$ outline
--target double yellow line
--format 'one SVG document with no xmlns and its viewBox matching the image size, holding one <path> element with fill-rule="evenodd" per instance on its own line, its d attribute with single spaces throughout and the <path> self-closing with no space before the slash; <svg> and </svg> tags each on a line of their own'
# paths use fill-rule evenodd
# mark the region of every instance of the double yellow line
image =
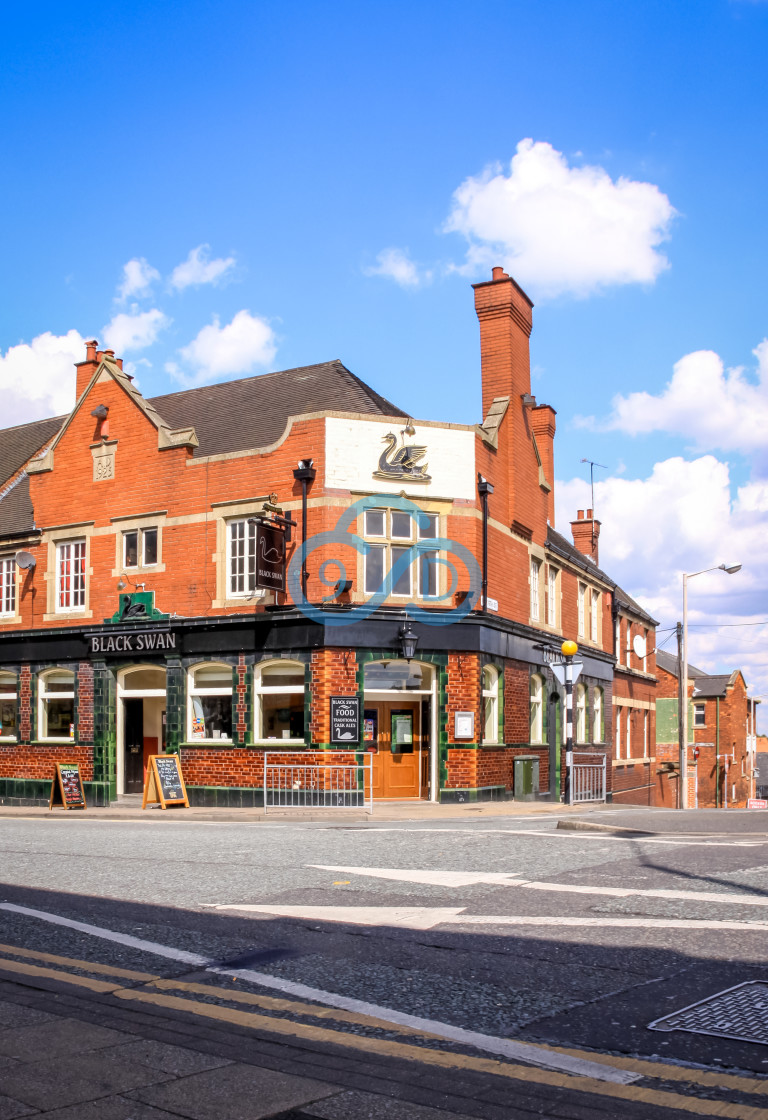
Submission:
<svg viewBox="0 0 768 1120">
<path fill-rule="evenodd" d="M 286 1017 L 293 1016 L 377 1029 L 426 1040 L 437 1039 L 435 1035 L 364 1015 L 291 1000 L 205 984 L 162 978 L 153 974 L 0 944 L 0 972 L 35 979 L 63 982 L 129 1002 L 145 1003 L 267 1033 L 289 1036 L 445 1069 L 474 1071 L 516 1081 L 543 1085 L 705 1116 L 725 1117 L 731 1120 L 768 1120 L 768 1109 L 734 1101 L 714 1101 L 639 1084 L 617 1084 L 535 1067 L 351 1033 Z M 768 1081 L 656 1062 L 549 1046 L 552 1051 L 634 1072 L 647 1081 L 677 1081 L 695 1087 L 717 1088 L 757 1097 L 768 1095 Z M 194 996 L 215 997 L 234 1007 L 195 1000 Z M 271 1012 L 265 1015 L 245 1007 Z M 114 981 L 131 982 L 132 987 Z M 113 977 L 112 981 L 94 977 Z"/>
</svg>

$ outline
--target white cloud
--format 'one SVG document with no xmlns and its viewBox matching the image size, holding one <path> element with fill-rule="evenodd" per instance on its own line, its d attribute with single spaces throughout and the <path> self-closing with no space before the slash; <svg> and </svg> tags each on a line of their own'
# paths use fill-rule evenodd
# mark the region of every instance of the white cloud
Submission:
<svg viewBox="0 0 768 1120">
<path fill-rule="evenodd" d="M 118 290 L 116 298 L 118 302 L 124 302 L 129 298 L 142 296 L 148 294 L 152 284 L 161 278 L 159 272 L 151 266 L 145 258 L 133 258 L 126 263 L 123 268 L 123 278 Z"/>
<path fill-rule="evenodd" d="M 612 477 L 595 484 L 596 514 L 602 525 L 599 543 L 600 566 L 668 628 L 682 618 L 682 572 L 694 573 L 724 563 L 742 563 L 742 571 L 732 576 L 716 570 L 689 582 L 690 662 L 710 672 L 741 668 L 753 693 L 768 695 L 768 664 L 765 657 L 768 626 L 741 625 L 768 618 L 768 488 L 764 482 L 751 482 L 732 493 L 728 465 L 710 454 L 688 461 L 678 456 L 656 463 L 649 477 L 634 480 Z M 580 478 L 556 484 L 558 528 L 570 541 L 569 522 L 591 502 L 588 483 Z M 674 640 L 663 648 L 674 649 Z"/>
<path fill-rule="evenodd" d="M 221 327 L 217 316 L 211 324 L 204 327 L 188 345 L 178 351 L 184 362 L 196 369 L 192 379 L 197 384 L 223 376 L 247 373 L 257 366 L 267 366 L 273 361 L 276 351 L 276 339 L 272 328 L 265 320 L 251 314 L 246 310 L 240 310 L 228 325 Z M 187 380 L 176 363 L 168 363 L 165 368 L 178 379 Z"/>
<path fill-rule="evenodd" d="M 602 427 L 618 430 L 632 435 L 660 431 L 682 435 L 700 449 L 717 449 L 745 452 L 759 452 L 766 448 L 768 425 L 768 340 L 764 340 L 753 352 L 758 360 L 757 381 L 750 380 L 741 368 L 725 370 L 721 359 L 713 351 L 699 351 L 686 355 L 675 364 L 672 378 L 660 394 L 653 395 L 643 391 L 613 398 L 613 412 Z M 593 420 L 581 420 L 582 424 L 595 425 Z"/>
<path fill-rule="evenodd" d="M 368 276 L 382 276 L 393 280 L 402 287 L 417 287 L 424 283 L 429 283 L 432 278 L 432 272 L 428 270 L 423 270 L 408 256 L 408 251 L 395 248 L 388 248 L 381 251 L 377 256 L 377 265 L 363 268 L 364 274 Z"/>
<path fill-rule="evenodd" d="M 156 340 L 160 331 L 172 322 L 157 308 L 140 313 L 134 306 L 130 313 L 118 312 L 102 330 L 106 347 L 114 350 L 117 357 L 121 357 L 125 353 L 132 350 L 141 350 L 153 344 Z"/>
<path fill-rule="evenodd" d="M 565 156 L 547 143 L 525 139 L 518 144 L 507 175 L 499 164 L 486 169 L 480 176 L 467 178 L 454 194 L 454 204 L 444 230 L 463 234 L 469 242 L 465 271 L 472 274 L 500 263 L 539 299 L 567 294 L 583 297 L 608 286 L 653 282 L 669 263 L 657 247 L 669 237 L 669 230 L 676 213 L 668 198 L 655 185 L 621 177 L 614 181 L 603 168 L 596 166 L 570 167 Z"/>
<path fill-rule="evenodd" d="M 208 259 L 209 245 L 203 244 L 191 250 L 186 260 L 175 267 L 170 278 L 170 287 L 180 290 L 192 286 L 197 286 L 205 284 L 215 284 L 234 268 L 236 261 L 235 257 Z"/>
<path fill-rule="evenodd" d="M 10 426 L 69 412 L 75 403 L 76 381 L 75 363 L 85 359 L 85 339 L 73 328 L 61 337 L 48 332 L 38 335 L 29 343 L 23 343 L 10 347 L 4 355 L 0 354 L 0 393 L 3 427 Z"/>
</svg>

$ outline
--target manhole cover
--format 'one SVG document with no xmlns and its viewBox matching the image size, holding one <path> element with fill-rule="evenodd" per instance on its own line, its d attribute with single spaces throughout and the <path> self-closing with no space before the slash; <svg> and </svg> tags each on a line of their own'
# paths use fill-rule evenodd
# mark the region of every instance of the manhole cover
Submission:
<svg viewBox="0 0 768 1120">
<path fill-rule="evenodd" d="M 678 1030 L 712 1036 L 729 1038 L 768 1045 L 768 983 L 756 981 L 742 983 L 652 1022 L 648 1025 L 650 1029 L 662 1031 Z"/>
</svg>

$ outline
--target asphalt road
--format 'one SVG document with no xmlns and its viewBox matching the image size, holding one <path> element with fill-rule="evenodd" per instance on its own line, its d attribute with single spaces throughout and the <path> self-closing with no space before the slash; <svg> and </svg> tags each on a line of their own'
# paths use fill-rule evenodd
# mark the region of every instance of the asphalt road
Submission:
<svg viewBox="0 0 768 1120">
<path fill-rule="evenodd" d="M 202 1003 L 231 1009 L 233 992 L 306 999 L 322 1008 L 354 1002 L 363 1019 L 343 1022 L 343 1032 L 359 1046 L 408 1042 L 475 1063 L 502 1055 L 505 1039 L 578 1052 L 579 1061 L 612 1054 L 616 1068 L 644 1070 L 637 1060 L 661 1061 L 649 1091 L 673 1094 L 640 1102 L 602 1100 L 603 1115 L 676 1116 L 682 1093 L 689 1111 L 707 1115 L 731 1101 L 722 1115 L 747 1116 L 768 1094 L 768 988 L 739 989 L 745 1005 L 714 1009 L 697 1026 L 765 1038 L 763 1043 L 683 1030 L 649 1029 L 650 1023 L 740 984 L 768 981 L 768 836 L 760 814 L 614 812 L 588 819 L 662 833 L 651 836 L 558 830 L 552 817 L 371 824 L 253 824 L 168 821 L 153 815 L 135 822 L 62 819 L 0 819 L 1 887 L 0 925 L 4 958 L 17 963 L 45 955 L 211 985 Z M 470 1075 L 440 1070 L 438 1107 L 490 1118 L 536 1115 L 585 1116 L 601 1104 L 581 1086 L 548 1113 L 548 1094 L 560 1094 L 547 1080 L 505 1097 L 490 1070 L 485 1089 L 458 1090 Z M 434 1073 L 399 1080 L 399 1092 L 420 1101 Z M 398 1055 L 374 1048 L 366 1057 L 371 1075 Z M 344 1045 L 317 1038 L 317 1048 L 343 1062 Z M 436 1041 L 424 1042 L 417 1020 L 431 1020 Z M 699 1067 L 687 1080 L 674 1072 L 680 1064 Z M 68 968 L 73 977 L 89 975 L 84 963 Z M 282 1022 L 306 1020 L 285 1008 Z M 717 1071 L 738 1072 L 731 1087 Z M 58 918 L 86 925 L 88 930 L 56 923 Z M 489 1036 L 485 1043 L 460 1031 Z M 263 1023 L 256 1035 L 271 1038 Z"/>
</svg>

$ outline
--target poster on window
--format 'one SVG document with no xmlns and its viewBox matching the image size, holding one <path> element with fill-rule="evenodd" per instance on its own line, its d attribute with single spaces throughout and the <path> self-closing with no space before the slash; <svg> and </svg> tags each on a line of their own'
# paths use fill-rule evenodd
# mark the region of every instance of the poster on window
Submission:
<svg viewBox="0 0 768 1120">
<path fill-rule="evenodd" d="M 256 559 L 255 582 L 257 588 L 281 592 L 285 592 L 285 532 L 281 529 L 262 522 L 256 522 Z"/>
</svg>

